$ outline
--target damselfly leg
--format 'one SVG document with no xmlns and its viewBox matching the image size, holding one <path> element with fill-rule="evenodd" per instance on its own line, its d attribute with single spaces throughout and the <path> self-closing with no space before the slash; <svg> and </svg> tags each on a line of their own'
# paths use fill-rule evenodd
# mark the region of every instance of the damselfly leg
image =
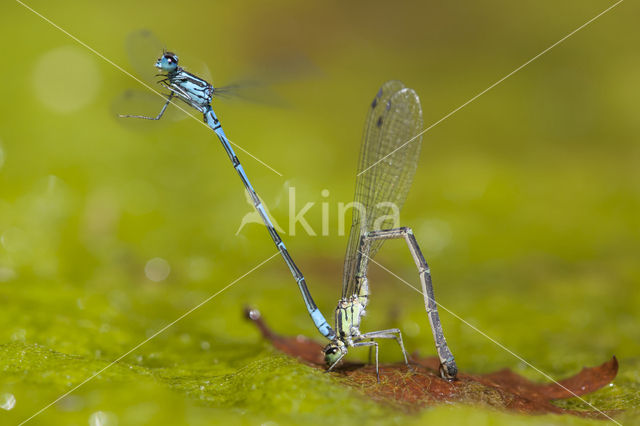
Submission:
<svg viewBox="0 0 640 426">
<path fill-rule="evenodd" d="M 416 240 L 412 230 L 407 227 L 375 231 L 371 231 L 362 236 L 361 251 L 362 259 L 361 266 L 363 269 L 359 272 L 365 277 L 368 268 L 369 258 L 366 253 L 370 243 L 377 240 L 402 239 L 406 241 L 418 270 L 420 278 L 426 311 L 428 316 L 434 339 L 437 352 L 440 362 L 440 370 L 442 377 L 450 380 L 455 378 L 457 374 L 457 367 L 453 356 L 445 339 L 435 299 L 430 271 L 429 267 Z M 401 336 L 398 329 L 399 343 L 402 347 Z M 403 346 L 403 351 L 406 361 L 406 354 Z M 365 333 L 363 337 L 368 335 L 371 333 Z"/>
</svg>

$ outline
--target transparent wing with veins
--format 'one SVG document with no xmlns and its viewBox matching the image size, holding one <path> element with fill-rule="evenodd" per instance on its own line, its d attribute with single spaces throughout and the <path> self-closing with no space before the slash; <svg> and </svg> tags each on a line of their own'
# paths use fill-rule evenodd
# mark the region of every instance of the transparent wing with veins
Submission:
<svg viewBox="0 0 640 426">
<path fill-rule="evenodd" d="M 356 287 L 357 259 L 361 235 L 369 231 L 392 228 L 402 225 L 394 222 L 394 215 L 399 212 L 406 199 L 417 167 L 421 146 L 421 137 L 405 145 L 412 138 L 422 130 L 423 122 L 419 98 L 412 89 L 405 88 L 401 82 L 389 81 L 383 85 L 370 107 L 365 126 L 359 161 L 356 183 L 352 223 L 344 263 L 342 297 L 346 298 L 354 294 Z M 372 258 L 382 246 L 384 240 L 373 241 L 368 256 Z"/>
</svg>

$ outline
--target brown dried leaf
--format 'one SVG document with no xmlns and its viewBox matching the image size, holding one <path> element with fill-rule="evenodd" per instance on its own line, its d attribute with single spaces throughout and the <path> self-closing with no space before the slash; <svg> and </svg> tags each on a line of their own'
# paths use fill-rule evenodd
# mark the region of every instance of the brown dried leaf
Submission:
<svg viewBox="0 0 640 426">
<path fill-rule="evenodd" d="M 414 371 L 410 371 L 404 364 L 382 365 L 380 369 L 380 384 L 376 383 L 375 366 L 357 363 L 345 362 L 335 371 L 345 377 L 345 383 L 360 389 L 370 397 L 381 402 L 392 404 L 406 411 L 414 411 L 428 405 L 446 402 L 479 403 L 502 409 L 531 414 L 557 413 L 604 419 L 616 413 L 593 410 L 580 411 L 564 409 L 552 404 L 551 400 L 564 399 L 587 394 L 603 387 L 614 379 L 618 370 L 618 363 L 615 357 L 597 367 L 584 368 L 578 374 L 556 383 L 544 384 L 535 383 L 507 369 L 484 375 L 473 375 L 460 372 L 457 380 L 451 382 L 441 379 L 438 373 L 439 362 L 436 357 L 420 358 L 414 355 L 410 361 Z M 303 336 L 291 337 L 279 336 L 269 329 L 257 311 L 247 309 L 245 313 L 258 327 L 264 336 L 280 351 L 301 360 L 307 364 L 317 368 L 325 368 L 322 351 L 323 346 L 317 342 Z"/>
</svg>

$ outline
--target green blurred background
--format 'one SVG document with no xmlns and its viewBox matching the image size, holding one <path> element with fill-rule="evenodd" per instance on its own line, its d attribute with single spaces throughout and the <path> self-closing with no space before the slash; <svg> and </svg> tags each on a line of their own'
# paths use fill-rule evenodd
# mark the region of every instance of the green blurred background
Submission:
<svg viewBox="0 0 640 426">
<path fill-rule="evenodd" d="M 193 120 L 127 123 L 114 116 L 114 103 L 123 91 L 140 87 L 132 79 L 19 4 L 9 0 L 0 6 L 3 53 L 0 117 L 0 401 L 0 424 L 16 424 L 277 252 L 262 225 L 248 224 L 236 235 L 243 216 L 251 210 L 238 179 L 213 132 Z M 426 133 L 418 171 L 402 215 L 402 224 L 413 227 L 432 270 L 438 302 L 553 377 L 561 378 L 617 355 L 621 371 L 613 385 L 585 398 L 599 408 L 631 410 L 619 419 L 632 424 L 640 398 L 639 264 L 640 252 L 639 44 L 637 3 L 625 2 Z M 149 28 L 180 56 L 183 65 L 206 63 L 217 85 L 250 75 L 266 75 L 278 100 L 269 104 L 219 100 L 213 105 L 230 139 L 277 171 L 280 176 L 239 150 L 238 154 L 254 186 L 285 233 L 284 238 L 324 314 L 330 318 L 340 293 L 342 260 L 347 237 L 338 234 L 337 204 L 351 201 L 361 132 L 369 103 L 383 81 L 397 78 L 420 94 L 426 126 L 432 124 L 614 3 L 606 1 L 434 2 L 262 2 L 32 1 L 26 3 L 124 69 L 131 70 L 124 42 L 132 31 Z M 32 424 L 207 424 L 213 422 L 263 423 L 426 422 L 481 424 L 590 423 L 570 417 L 525 417 L 503 414 L 480 407 L 436 407 L 411 415 L 373 402 L 333 378 L 276 353 L 240 315 L 244 304 L 256 305 L 277 332 L 318 337 L 285 263 L 277 256 L 33 420 Z M 403 330 L 408 350 L 433 355 L 433 344 L 421 297 L 381 269 L 371 266 L 372 302 L 362 330 L 396 326 Z M 446 336 L 463 372 L 483 373 L 506 367 L 537 381 L 546 379 L 448 313 L 440 311 Z M 419 280 L 407 249 L 399 242 L 389 242 L 376 260 L 416 286 Z M 289 187 L 296 189 L 296 204 L 315 203 L 305 217 L 319 235 L 289 231 Z M 385 344 L 380 352 L 383 362 L 398 362 L 397 347 Z M 322 202 L 329 206 L 329 235 L 322 235 Z M 586 408 L 578 400 L 561 403 L 563 407 Z M 158 112 L 161 99 L 145 113 Z"/>
</svg>

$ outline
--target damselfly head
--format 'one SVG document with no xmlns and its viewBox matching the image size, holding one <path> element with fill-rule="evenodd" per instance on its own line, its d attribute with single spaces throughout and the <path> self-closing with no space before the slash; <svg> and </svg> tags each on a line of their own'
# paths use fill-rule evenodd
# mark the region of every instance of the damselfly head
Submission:
<svg viewBox="0 0 640 426">
<path fill-rule="evenodd" d="M 343 342 L 339 340 L 334 340 L 325 347 L 323 351 L 325 356 L 324 358 L 327 365 L 332 366 L 347 354 L 347 349 Z"/>
<path fill-rule="evenodd" d="M 175 53 L 169 52 L 164 52 L 162 56 L 158 59 L 155 65 L 155 67 L 165 72 L 172 72 L 176 70 L 178 65 L 178 57 Z"/>
</svg>

